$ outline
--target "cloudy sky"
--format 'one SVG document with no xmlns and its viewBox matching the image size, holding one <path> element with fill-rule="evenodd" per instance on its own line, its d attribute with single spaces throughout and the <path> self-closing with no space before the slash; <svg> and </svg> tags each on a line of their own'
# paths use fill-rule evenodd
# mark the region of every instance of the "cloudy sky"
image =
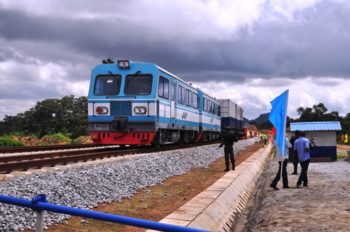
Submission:
<svg viewBox="0 0 350 232">
<path fill-rule="evenodd" d="M 270 110 L 270 101 L 285 90 L 290 89 L 288 114 L 293 117 L 297 117 L 296 110 L 299 106 L 309 107 L 322 101 L 330 111 L 338 111 L 342 116 L 350 111 L 350 1 L 344 0 L 195 0 L 131 0 L 125 1 L 105 0 L 101 1 L 83 0 L 66 1 L 56 0 L 0 0 L 0 120 L 6 115 L 14 115 L 29 109 L 39 100 L 50 98 L 60 98 L 67 95 L 86 96 L 88 88 L 91 69 L 104 58 L 127 59 L 154 63 L 192 83 L 218 98 L 230 98 L 245 108 L 245 117 L 252 119 Z"/>
</svg>

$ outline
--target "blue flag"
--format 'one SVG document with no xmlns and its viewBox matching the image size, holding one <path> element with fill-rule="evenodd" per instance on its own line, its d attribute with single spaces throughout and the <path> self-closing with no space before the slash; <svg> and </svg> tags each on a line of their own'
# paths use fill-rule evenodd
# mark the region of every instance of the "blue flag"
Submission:
<svg viewBox="0 0 350 232">
<path fill-rule="evenodd" d="M 287 156 L 286 148 L 285 133 L 287 110 L 288 98 L 289 90 L 287 90 L 271 101 L 272 108 L 270 113 L 269 116 L 269 120 L 273 125 L 276 129 L 276 144 L 278 148 L 280 158 L 281 157 L 282 158 Z"/>
</svg>

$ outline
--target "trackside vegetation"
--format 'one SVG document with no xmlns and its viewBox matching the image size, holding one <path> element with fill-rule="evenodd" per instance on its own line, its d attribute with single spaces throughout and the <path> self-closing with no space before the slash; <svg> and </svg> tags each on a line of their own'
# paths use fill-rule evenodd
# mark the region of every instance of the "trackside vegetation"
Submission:
<svg viewBox="0 0 350 232">
<path fill-rule="evenodd" d="M 23 146 L 24 144 L 22 142 L 15 140 L 12 136 L 8 135 L 2 135 L 4 136 L 0 136 L 0 147 L 14 147 Z"/>
<path fill-rule="evenodd" d="M 20 113 L 15 116 L 7 116 L 7 114 L 1 122 L 0 120 L 0 135 L 11 134 L 16 133 L 26 135 L 34 135 L 40 138 L 46 135 L 51 135 L 60 133 L 74 139 L 83 135 L 87 135 L 88 131 L 87 112 L 87 97 L 79 97 L 77 98 L 73 96 L 66 96 L 60 99 L 47 99 L 36 103 L 36 105 L 23 113 Z M 61 137 L 57 135 L 53 137 Z"/>
</svg>

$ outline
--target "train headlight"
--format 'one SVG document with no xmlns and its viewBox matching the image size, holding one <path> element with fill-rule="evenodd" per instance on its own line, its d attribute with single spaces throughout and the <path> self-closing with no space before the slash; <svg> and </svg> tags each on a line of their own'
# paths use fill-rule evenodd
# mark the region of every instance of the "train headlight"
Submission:
<svg viewBox="0 0 350 232">
<path fill-rule="evenodd" d="M 118 65 L 118 68 L 121 69 L 129 69 L 130 67 L 130 61 L 128 60 L 119 60 L 117 61 Z"/>
<path fill-rule="evenodd" d="M 142 106 L 138 106 L 134 108 L 134 113 L 137 114 L 146 114 L 147 112 L 147 111 L 146 107 Z"/>
<path fill-rule="evenodd" d="M 108 114 L 108 108 L 103 106 L 98 106 L 96 109 L 96 113 L 99 114 Z"/>
</svg>

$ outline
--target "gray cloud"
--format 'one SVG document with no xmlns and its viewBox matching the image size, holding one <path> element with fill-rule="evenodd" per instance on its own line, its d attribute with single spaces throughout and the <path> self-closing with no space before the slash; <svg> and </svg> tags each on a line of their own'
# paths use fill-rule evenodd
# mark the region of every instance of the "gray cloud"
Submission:
<svg viewBox="0 0 350 232">
<path fill-rule="evenodd" d="M 224 81 L 234 84 L 249 83 L 253 86 L 266 86 L 281 87 L 290 85 L 293 80 L 312 77 L 317 86 L 339 86 L 339 81 L 325 77 L 337 78 L 342 81 L 349 77 L 350 69 L 350 54 L 348 50 L 350 43 L 350 4 L 346 1 L 329 1 L 325 0 L 295 11 L 288 17 L 278 12 L 270 1 L 266 1 L 261 7 L 261 14 L 236 24 L 233 17 L 226 26 L 213 24 L 203 15 L 190 11 L 192 6 L 195 12 L 198 3 L 176 3 L 137 1 L 120 2 L 116 1 L 78 1 L 66 3 L 61 1 L 43 1 L 40 8 L 34 7 L 32 1 L 9 5 L 0 2 L 0 82 L 0 97 L 16 99 L 24 98 L 39 99 L 70 94 L 70 85 L 85 82 L 89 79 L 91 69 L 104 58 L 125 58 L 155 63 L 186 80 L 195 82 Z M 254 104 L 250 105 L 257 113 L 261 100 L 248 96 Z M 184 4 L 190 4 L 189 8 L 184 8 Z"/>
<path fill-rule="evenodd" d="M 346 49 L 350 44 L 350 17 L 348 3 L 324 2 L 298 13 L 292 21 L 281 16 L 278 21 L 266 19 L 262 16 L 250 29 L 242 28 L 237 37 L 229 41 L 221 41 L 213 39 L 185 38 L 189 35 L 184 34 L 184 39 L 174 38 L 167 38 L 164 34 L 167 30 L 159 31 L 156 25 L 145 22 L 137 22 L 121 16 L 115 17 L 109 20 L 104 18 L 88 19 L 60 17 L 55 18 L 39 15 L 33 15 L 17 10 L 0 10 L 0 33 L 3 38 L 10 41 L 34 41 L 38 43 L 51 43 L 54 48 L 66 49 L 70 53 L 77 53 L 100 59 L 107 57 L 128 58 L 154 62 L 165 68 L 177 73 L 220 72 L 225 74 L 217 78 L 237 81 L 254 76 L 269 78 L 280 76 L 294 77 L 315 76 L 334 76 L 345 77 L 349 76 L 350 68 L 349 62 L 350 56 Z M 192 75 L 191 81 L 202 81 L 211 79 L 212 75 Z M 124 15 L 132 15 L 132 10 L 130 6 Z M 174 30 L 181 30 L 181 28 L 174 28 Z"/>
</svg>

